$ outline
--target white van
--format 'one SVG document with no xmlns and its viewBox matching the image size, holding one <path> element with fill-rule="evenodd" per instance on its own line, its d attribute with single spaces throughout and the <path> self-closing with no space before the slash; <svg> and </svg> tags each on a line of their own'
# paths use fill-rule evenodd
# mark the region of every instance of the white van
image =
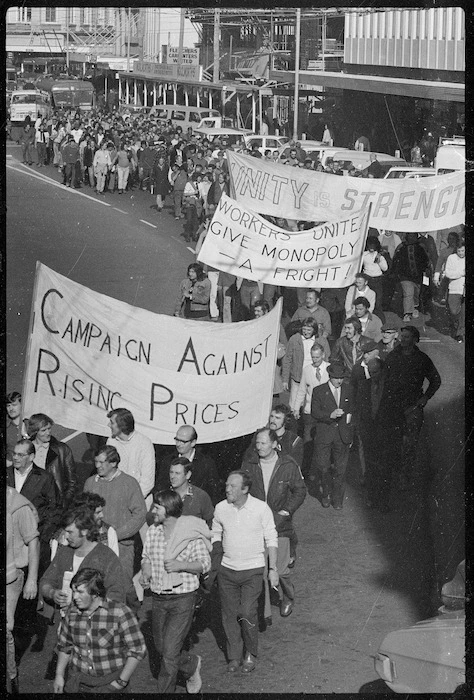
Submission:
<svg viewBox="0 0 474 700">
<path fill-rule="evenodd" d="M 440 175 L 458 170 L 465 170 L 466 166 L 465 151 L 465 141 L 460 139 L 459 141 L 446 143 L 446 141 L 440 145 L 437 151 L 434 162 L 434 166 L 436 174 Z"/>
<path fill-rule="evenodd" d="M 175 126 L 180 126 L 185 132 L 189 126 L 195 128 L 201 123 L 203 119 L 210 118 L 222 118 L 218 110 L 193 106 L 175 105 L 158 105 L 151 108 L 150 112 L 150 116 L 165 121 L 171 120 Z"/>
<path fill-rule="evenodd" d="M 29 114 L 33 125 L 40 113 L 42 117 L 48 118 L 51 114 L 52 109 L 50 96 L 47 92 L 39 90 L 16 90 L 11 93 L 10 116 L 12 126 L 22 126 L 25 119 Z"/>
<path fill-rule="evenodd" d="M 201 135 L 212 143 L 217 138 L 229 145 L 235 146 L 235 150 L 242 150 L 245 146 L 244 137 L 252 133 L 251 130 L 228 128 L 209 128 L 205 126 L 198 126 L 195 130 L 196 133 Z"/>
</svg>

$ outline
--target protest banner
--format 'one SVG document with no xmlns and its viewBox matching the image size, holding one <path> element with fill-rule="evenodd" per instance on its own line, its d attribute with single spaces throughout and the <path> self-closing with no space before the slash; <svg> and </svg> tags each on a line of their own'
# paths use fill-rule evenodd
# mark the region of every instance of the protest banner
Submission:
<svg viewBox="0 0 474 700">
<path fill-rule="evenodd" d="M 216 442 L 250 433 L 266 423 L 271 408 L 273 383 L 279 334 L 281 299 L 270 313 L 259 319 L 229 325 L 187 320 L 153 313 L 100 294 L 61 275 L 38 262 L 33 296 L 32 315 L 23 392 L 24 416 L 43 411 L 65 427 L 100 435 L 109 435 L 107 412 L 118 407 L 128 408 L 134 415 L 137 430 L 146 435 L 156 444 L 173 444 L 177 428 L 185 424 L 194 425 L 201 443 Z"/>
<path fill-rule="evenodd" d="M 366 239 L 370 207 L 345 218 L 303 231 L 291 232 L 280 228 L 258 215 L 253 213 L 223 193 L 217 206 L 207 234 L 198 256 L 199 261 L 231 274 L 256 281 L 279 286 L 336 288 L 348 286 L 354 282 L 356 273 L 361 269 L 361 259 Z"/>
<path fill-rule="evenodd" d="M 418 179 L 371 179 L 339 176 L 268 162 L 228 150 L 227 155 L 231 179 L 231 195 L 235 200 L 249 209 L 258 213 L 293 219 L 318 222 L 337 220 L 365 208 L 371 202 L 372 208 L 369 225 L 374 228 L 405 232 L 418 232 L 449 228 L 465 223 L 465 175 L 462 171 Z"/>
</svg>

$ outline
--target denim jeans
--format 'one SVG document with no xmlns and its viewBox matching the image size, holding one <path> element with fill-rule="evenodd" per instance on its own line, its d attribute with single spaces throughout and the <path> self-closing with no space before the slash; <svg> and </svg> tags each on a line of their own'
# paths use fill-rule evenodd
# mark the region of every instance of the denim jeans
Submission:
<svg viewBox="0 0 474 700">
<path fill-rule="evenodd" d="M 24 580 L 24 573 L 21 569 L 17 569 L 17 576 L 16 580 L 6 585 L 6 607 L 7 629 L 7 668 L 9 679 L 15 678 L 17 674 L 17 670 L 15 658 L 15 647 L 13 635 L 14 621 L 16 607 L 23 588 Z"/>
<path fill-rule="evenodd" d="M 178 671 L 182 673 L 186 679 L 190 678 L 197 668 L 197 656 L 181 650 L 189 632 L 192 623 L 195 606 L 196 592 L 188 593 L 164 595 L 153 594 L 152 603 L 152 630 L 156 649 L 161 659 L 161 664 L 158 679 L 158 693 L 174 693 Z"/>
<path fill-rule="evenodd" d="M 218 582 L 221 604 L 223 625 L 227 640 L 227 652 L 228 660 L 240 660 L 242 653 L 242 637 L 246 652 L 256 656 L 258 648 L 258 599 L 262 591 L 263 575 L 264 567 L 238 571 L 220 565 L 218 573 Z"/>
</svg>

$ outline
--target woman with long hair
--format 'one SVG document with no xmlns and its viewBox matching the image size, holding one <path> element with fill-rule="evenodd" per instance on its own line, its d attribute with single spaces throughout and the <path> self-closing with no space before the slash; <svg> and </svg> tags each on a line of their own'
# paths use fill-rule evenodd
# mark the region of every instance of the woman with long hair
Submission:
<svg viewBox="0 0 474 700">
<path fill-rule="evenodd" d="M 187 277 L 181 282 L 179 296 L 175 308 L 174 316 L 190 319 L 205 321 L 210 321 L 210 305 L 211 283 L 205 274 L 202 266 L 198 263 L 193 263 L 188 266 L 187 273 Z"/>
</svg>

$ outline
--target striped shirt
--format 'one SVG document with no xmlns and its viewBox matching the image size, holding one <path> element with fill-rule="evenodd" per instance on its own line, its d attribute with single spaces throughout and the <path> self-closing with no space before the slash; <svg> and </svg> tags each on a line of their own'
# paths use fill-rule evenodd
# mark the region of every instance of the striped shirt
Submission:
<svg viewBox="0 0 474 700">
<path fill-rule="evenodd" d="M 142 561 L 151 564 L 151 574 L 150 587 L 151 591 L 157 594 L 166 593 L 178 594 L 191 592 L 199 588 L 199 575 L 186 572 L 178 572 L 182 582 L 179 586 L 175 586 L 171 589 L 164 589 L 163 585 L 165 552 L 167 544 L 162 525 L 152 525 L 147 532 L 143 550 Z M 203 575 L 210 570 L 211 564 L 210 556 L 204 541 L 200 538 L 196 538 L 187 545 L 176 558 L 178 561 L 201 562 Z"/>
<path fill-rule="evenodd" d="M 262 567 L 265 563 L 264 552 L 266 547 L 278 547 L 278 539 L 272 511 L 265 502 L 248 494 L 245 504 L 239 508 L 225 500 L 216 505 L 212 527 L 212 543 L 222 540 L 223 552 L 222 565 L 234 570 L 245 570 Z"/>
<path fill-rule="evenodd" d="M 124 667 L 127 657 L 142 659 L 146 656 L 145 642 L 137 620 L 131 610 L 124 604 L 104 599 L 99 607 L 92 612 L 78 610 L 74 604 L 70 605 L 59 626 L 57 650 L 71 655 L 71 663 L 79 672 L 93 676 L 103 676 Z"/>
</svg>

